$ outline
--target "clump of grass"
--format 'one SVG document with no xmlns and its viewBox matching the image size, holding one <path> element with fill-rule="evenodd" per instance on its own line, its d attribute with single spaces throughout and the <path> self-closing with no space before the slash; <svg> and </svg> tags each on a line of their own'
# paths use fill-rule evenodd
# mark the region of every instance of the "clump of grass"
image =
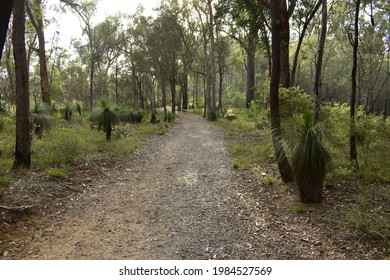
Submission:
<svg viewBox="0 0 390 280">
<path fill-rule="evenodd" d="M 62 179 L 66 178 L 67 171 L 63 168 L 52 168 L 47 170 L 46 169 L 46 173 L 50 176 L 55 178 Z"/>
<path fill-rule="evenodd" d="M 261 184 L 265 186 L 269 186 L 273 185 L 276 181 L 273 177 L 269 175 L 266 175 L 262 177 L 261 180 Z"/>
<path fill-rule="evenodd" d="M 278 188 L 281 193 L 286 194 L 289 192 L 289 187 L 285 185 L 280 185 Z"/>
<path fill-rule="evenodd" d="M 6 175 L 2 175 L 1 177 L 0 175 L 0 193 L 8 187 L 12 181 L 12 178 L 10 176 Z"/>
<path fill-rule="evenodd" d="M 77 135 L 72 128 L 59 128 L 54 131 L 50 135 L 46 141 L 36 141 L 33 146 L 33 161 L 41 170 L 45 170 L 48 168 L 60 168 L 77 164 L 84 154 L 84 150 L 81 143 L 80 136 Z"/>
<path fill-rule="evenodd" d="M 244 142 L 235 143 L 231 145 L 228 149 L 229 153 L 235 160 L 235 162 L 239 164 L 241 169 L 247 170 L 262 165 L 270 159 L 270 152 L 271 148 L 268 142 L 267 143 L 263 143 L 252 141 L 242 141 Z"/>
<path fill-rule="evenodd" d="M 301 204 L 294 206 L 294 212 L 298 214 L 302 214 L 306 212 L 306 211 L 305 207 Z"/>
<path fill-rule="evenodd" d="M 242 164 L 240 162 L 236 161 L 234 161 L 233 164 L 233 168 L 236 169 L 244 169 Z"/>
<path fill-rule="evenodd" d="M 374 209 L 370 202 L 367 194 L 360 194 L 357 199 L 356 205 L 351 208 L 346 214 L 347 224 L 353 229 L 354 229 L 361 239 L 372 239 L 381 240 L 390 245 L 390 222 L 388 218 L 385 213 L 380 214 L 376 209 Z"/>
<path fill-rule="evenodd" d="M 1 133 L 4 129 L 4 121 L 2 116 L 0 113 L 0 131 Z"/>
</svg>

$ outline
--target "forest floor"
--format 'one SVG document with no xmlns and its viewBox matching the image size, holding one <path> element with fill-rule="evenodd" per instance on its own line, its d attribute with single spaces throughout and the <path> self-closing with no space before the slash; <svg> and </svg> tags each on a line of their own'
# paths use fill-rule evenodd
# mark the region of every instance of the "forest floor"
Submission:
<svg viewBox="0 0 390 280">
<path fill-rule="evenodd" d="M 379 259 L 388 258 L 389 250 L 371 243 L 366 244 L 345 226 L 340 217 L 346 205 L 339 201 L 346 197 L 336 189 L 326 189 L 326 202 L 319 206 L 306 205 L 302 214 L 293 210 L 298 203 L 293 184 L 283 188 L 280 184 L 263 185 L 261 175 L 277 173 L 272 164 L 257 171 L 234 170 L 226 148 L 230 141 L 221 129 L 197 116 L 189 114 L 179 114 L 175 125 L 167 135 L 154 137 L 125 161 L 107 160 L 77 167 L 67 179 L 57 180 L 42 174 L 30 173 L 17 181 L 0 199 L 0 205 L 30 206 L 21 211 L 0 209 L 0 259 L 60 260 L 65 259 L 111 260 L 120 259 L 328 259 Z"/>
</svg>

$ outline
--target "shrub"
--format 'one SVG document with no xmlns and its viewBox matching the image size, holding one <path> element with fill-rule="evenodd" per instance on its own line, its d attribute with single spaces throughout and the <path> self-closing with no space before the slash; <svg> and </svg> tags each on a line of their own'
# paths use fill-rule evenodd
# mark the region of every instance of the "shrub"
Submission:
<svg viewBox="0 0 390 280">
<path fill-rule="evenodd" d="M 299 126 L 298 135 L 298 139 L 294 149 L 291 162 L 293 170 L 295 181 L 298 187 L 299 197 L 302 203 L 322 203 L 323 183 L 326 172 L 326 168 L 330 161 L 330 157 L 329 153 L 322 143 L 322 133 L 319 126 L 313 124 L 313 115 L 311 111 L 307 110 L 303 115 L 303 123 Z"/>
<path fill-rule="evenodd" d="M 144 116 L 145 115 L 143 110 L 138 110 L 132 113 L 132 123 L 137 124 L 138 124 L 142 123 Z"/>
<path fill-rule="evenodd" d="M 281 88 L 279 97 L 280 99 L 280 113 L 282 118 L 287 119 L 295 115 L 304 113 L 307 108 L 311 108 L 314 101 L 313 97 L 309 95 L 302 90 L 298 87 L 293 87 L 289 88 Z"/>
<path fill-rule="evenodd" d="M 107 141 L 111 139 L 112 134 L 112 130 L 115 125 L 118 124 L 119 120 L 117 114 L 114 110 L 112 110 L 108 103 L 109 102 L 103 101 L 102 100 L 100 106 L 96 107 L 93 111 L 90 118 L 98 123 L 98 129 L 101 130 L 106 133 L 106 139 Z"/>
<path fill-rule="evenodd" d="M 50 129 L 53 118 L 49 113 L 47 108 L 45 104 L 37 102 L 35 102 L 30 109 L 31 118 L 35 128 L 35 134 L 36 134 L 38 138 L 42 138 L 43 129 Z"/>
</svg>

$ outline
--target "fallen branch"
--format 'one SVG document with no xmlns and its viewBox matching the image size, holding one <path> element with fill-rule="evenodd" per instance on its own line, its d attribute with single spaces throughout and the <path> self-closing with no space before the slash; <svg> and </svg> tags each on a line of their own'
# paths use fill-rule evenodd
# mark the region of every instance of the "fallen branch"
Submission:
<svg viewBox="0 0 390 280">
<path fill-rule="evenodd" d="M 12 207 L 0 205 L 0 209 L 11 211 L 17 212 L 21 212 L 31 208 L 34 206 L 26 206 Z"/>
<path fill-rule="evenodd" d="M 97 164 L 91 159 L 90 158 L 90 162 L 92 162 L 101 173 L 108 179 L 110 179 L 110 178 Z"/>
</svg>

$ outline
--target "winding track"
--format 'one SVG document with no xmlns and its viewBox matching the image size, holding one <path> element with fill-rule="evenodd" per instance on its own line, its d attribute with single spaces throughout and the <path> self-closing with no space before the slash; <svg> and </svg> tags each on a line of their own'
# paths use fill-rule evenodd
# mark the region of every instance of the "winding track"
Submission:
<svg viewBox="0 0 390 280">
<path fill-rule="evenodd" d="M 231 167 L 230 159 L 225 150 L 224 139 L 221 131 L 212 124 L 196 116 L 188 114 L 181 114 L 178 119 L 178 123 L 168 135 L 158 138 L 140 149 L 119 168 L 107 172 L 109 179 L 92 181 L 94 189 L 74 201 L 63 217 L 59 217 L 50 230 L 39 234 L 35 233 L 24 251 L 27 255 L 15 257 L 29 259 L 203 259 L 256 259 L 257 255 L 252 245 L 247 222 L 243 217 L 243 206 L 237 193 L 238 180 Z"/>
</svg>

